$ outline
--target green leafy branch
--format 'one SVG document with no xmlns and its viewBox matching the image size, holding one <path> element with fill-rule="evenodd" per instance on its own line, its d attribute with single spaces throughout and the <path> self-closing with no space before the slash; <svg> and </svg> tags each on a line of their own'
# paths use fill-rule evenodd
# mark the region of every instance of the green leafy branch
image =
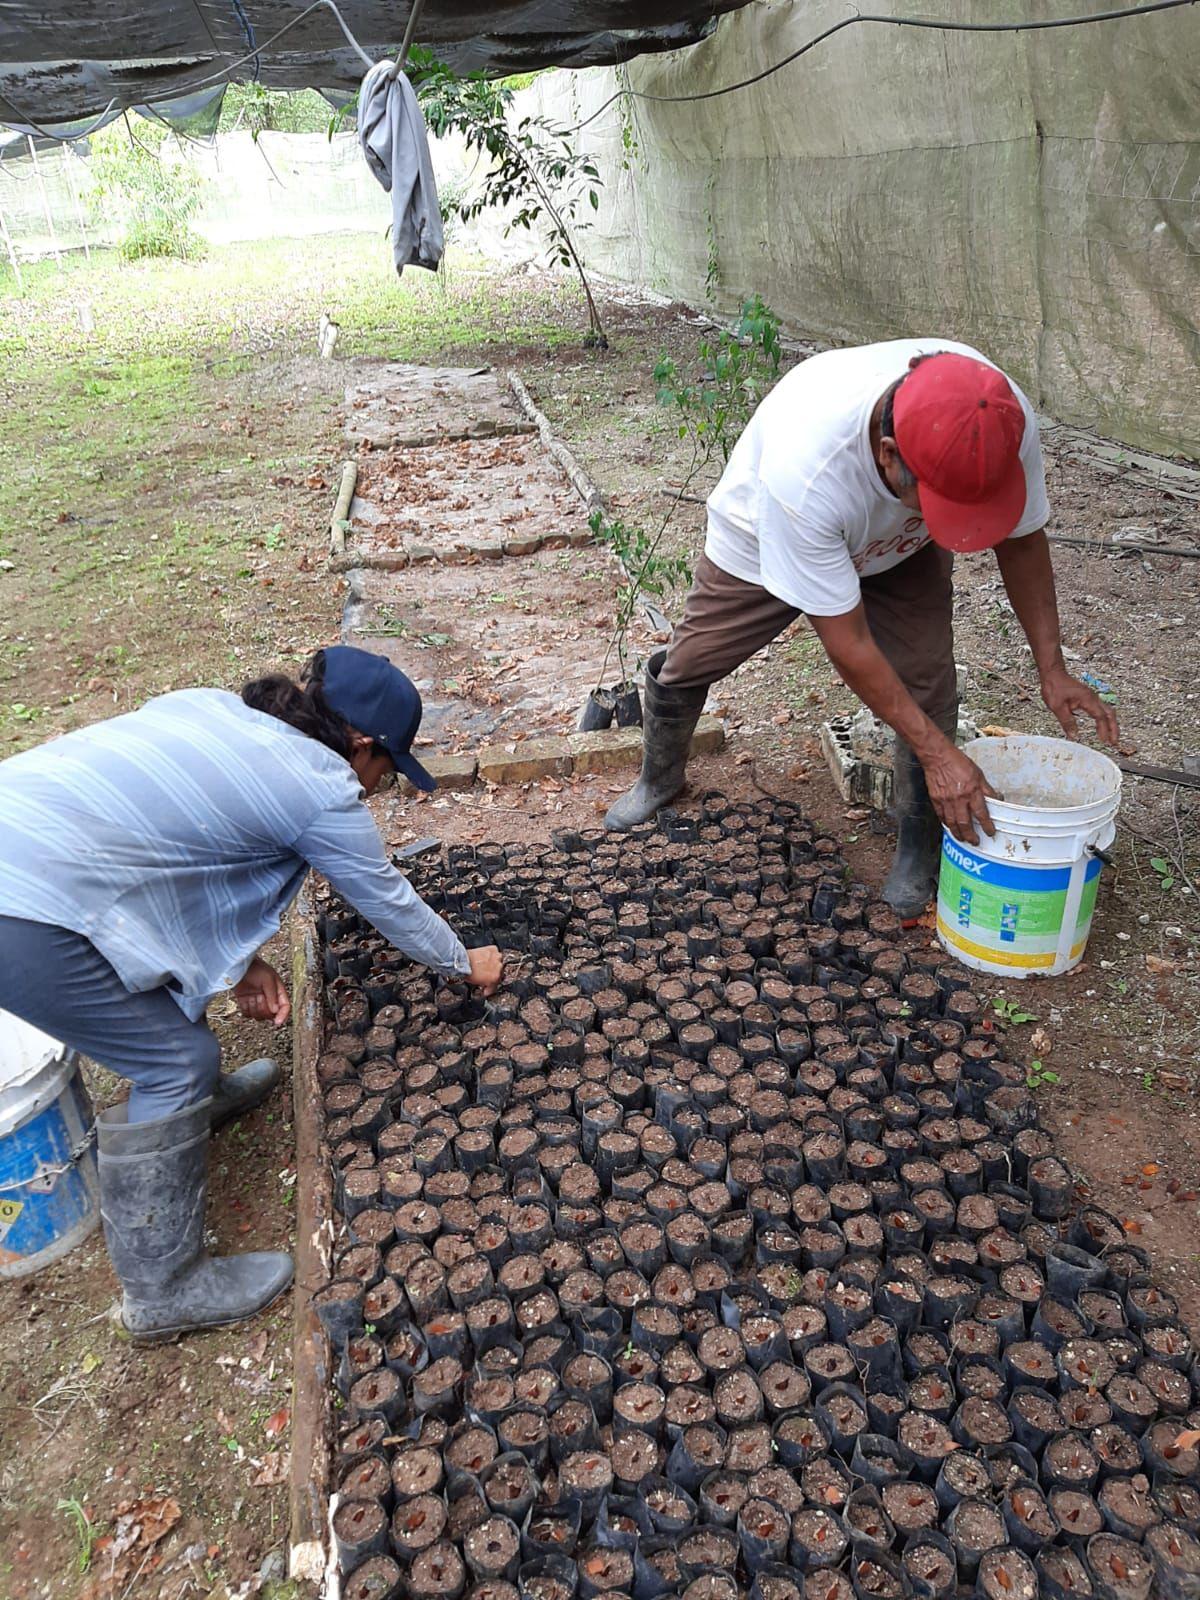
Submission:
<svg viewBox="0 0 1200 1600">
<path fill-rule="evenodd" d="M 736 442 L 758 405 L 779 378 L 782 356 L 779 319 L 757 295 L 744 302 L 738 322 L 732 329 L 722 329 L 714 340 L 700 342 L 701 374 L 693 381 L 686 380 L 672 356 L 662 355 L 653 372 L 659 404 L 673 406 L 678 414 L 679 437 L 688 437 L 707 459 L 718 453 L 726 463 Z"/>
<path fill-rule="evenodd" d="M 693 456 L 682 487 L 673 497 L 655 534 L 594 513 L 590 523 L 597 537 L 610 545 L 621 561 L 628 581 L 618 590 L 615 622 L 597 687 L 603 686 L 611 656 L 615 649 L 625 681 L 625 640 L 640 594 L 662 594 L 665 588 L 691 582 L 691 565 L 686 556 L 659 557 L 658 547 L 693 480 L 718 454 L 724 464 L 758 404 L 779 378 L 782 355 L 779 319 L 757 295 L 746 301 L 736 325 L 699 344 L 701 371 L 695 382 L 685 379 L 673 357 L 661 354 L 653 372 L 658 403 L 673 407 L 677 414 L 679 436 L 690 441 Z"/>
<path fill-rule="evenodd" d="M 626 582 L 618 588 L 616 620 L 599 676 L 598 685 L 603 685 L 613 650 L 617 651 L 622 681 L 627 681 L 624 641 L 639 598 L 643 594 L 660 596 L 670 589 L 690 584 L 692 576 L 691 564 L 685 555 L 659 556 L 656 551 L 672 515 L 669 510 L 655 534 L 650 536 L 642 527 L 629 525 L 618 519 L 608 520 L 601 511 L 595 511 L 588 520 L 594 535 L 609 547 L 618 558 L 626 575 Z"/>
</svg>

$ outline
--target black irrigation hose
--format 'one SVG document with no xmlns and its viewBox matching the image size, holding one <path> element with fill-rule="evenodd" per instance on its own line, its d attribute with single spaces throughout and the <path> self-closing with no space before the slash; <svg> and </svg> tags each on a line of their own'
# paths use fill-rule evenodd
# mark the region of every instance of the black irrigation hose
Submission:
<svg viewBox="0 0 1200 1600">
<path fill-rule="evenodd" d="M 616 92 L 584 120 L 563 132 L 570 134 L 580 132 L 618 100 L 627 97 L 658 103 L 682 103 L 703 101 L 723 96 L 757 84 L 778 72 L 845 28 L 861 23 L 872 23 L 943 32 L 970 32 L 993 33 L 1038 31 L 1120 20 L 1195 4 L 1198 0 L 1153 0 L 1150 4 L 1127 7 L 1086 15 L 1021 22 L 960 22 L 935 19 L 860 13 L 840 20 L 779 61 L 748 78 L 717 89 L 686 95 L 659 95 L 625 88 Z"/>
</svg>

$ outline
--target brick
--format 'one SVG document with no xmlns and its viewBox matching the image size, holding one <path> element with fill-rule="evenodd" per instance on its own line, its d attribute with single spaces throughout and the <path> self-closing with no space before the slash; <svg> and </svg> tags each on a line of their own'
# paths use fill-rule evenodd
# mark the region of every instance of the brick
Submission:
<svg viewBox="0 0 1200 1600">
<path fill-rule="evenodd" d="M 723 723 L 716 716 L 704 715 L 699 720 L 690 745 L 690 755 L 697 755 L 715 752 L 723 748 L 725 741 L 725 731 Z"/>
<path fill-rule="evenodd" d="M 573 755 L 574 773 L 602 772 L 640 765 L 642 750 L 642 729 L 638 727 L 608 729 L 569 735 L 568 739 Z"/>
<path fill-rule="evenodd" d="M 519 557 L 533 554 L 543 547 L 543 538 L 539 535 L 509 538 L 503 542 L 503 552 L 505 556 L 514 557 Z"/>
<path fill-rule="evenodd" d="M 475 782 L 477 762 L 473 755 L 452 754 L 425 757 L 417 756 L 426 769 L 437 781 L 440 790 L 462 790 L 470 788 Z M 403 792 L 410 793 L 416 792 L 413 787 L 406 779 L 400 778 L 400 786 Z"/>
<path fill-rule="evenodd" d="M 544 547 L 553 550 L 567 548 L 581 548 L 591 545 L 594 541 L 594 536 L 589 527 L 566 529 L 544 536 Z"/>
<path fill-rule="evenodd" d="M 468 541 L 462 547 L 468 559 L 491 560 L 501 560 L 505 552 L 503 544 L 498 541 Z"/>
<path fill-rule="evenodd" d="M 414 564 L 434 561 L 437 553 L 432 546 L 420 544 L 409 545 L 407 551 L 410 562 Z"/>
<path fill-rule="evenodd" d="M 521 741 L 512 747 L 500 744 L 490 746 L 480 751 L 478 757 L 478 773 L 481 779 L 498 784 L 521 783 L 549 776 L 566 776 L 571 773 L 573 758 L 569 739 L 557 735 Z"/>
</svg>

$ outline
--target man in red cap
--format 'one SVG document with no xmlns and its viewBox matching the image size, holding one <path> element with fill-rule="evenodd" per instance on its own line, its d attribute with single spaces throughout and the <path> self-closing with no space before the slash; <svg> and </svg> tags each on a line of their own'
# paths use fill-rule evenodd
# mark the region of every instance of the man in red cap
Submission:
<svg viewBox="0 0 1200 1600">
<path fill-rule="evenodd" d="M 901 340 L 823 353 L 797 366 L 766 397 L 740 439 L 708 504 L 707 539 L 684 614 L 667 650 L 652 656 L 646 669 L 644 759 L 639 781 L 609 811 L 605 825 L 622 832 L 649 818 L 682 789 L 688 747 L 709 688 L 805 613 L 844 682 L 896 733 L 894 794 L 899 842 L 883 896 L 905 919 L 919 915 L 935 891 L 942 823 L 958 838 L 975 843 L 977 825 L 992 833 L 984 774 L 955 746 L 958 706 L 952 630 L 954 553 L 993 549 L 1010 601 L 1031 646 L 1045 702 L 1071 737 L 1080 711 L 1092 717 L 1103 740 L 1115 745 L 1118 725 L 1111 710 L 1064 666 L 1053 574 L 1044 528 L 1049 514 L 1040 441 L 1032 408 L 1022 392 L 976 350 L 945 340 Z"/>
</svg>

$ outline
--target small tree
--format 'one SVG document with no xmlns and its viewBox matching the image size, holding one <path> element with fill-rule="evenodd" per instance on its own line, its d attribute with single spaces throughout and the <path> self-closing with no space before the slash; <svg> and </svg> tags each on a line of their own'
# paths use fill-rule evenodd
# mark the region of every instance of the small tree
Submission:
<svg viewBox="0 0 1200 1600">
<path fill-rule="evenodd" d="M 461 79 L 427 50 L 414 48 L 408 65 L 428 127 L 437 137 L 455 131 L 472 150 L 488 155 L 490 166 L 481 187 L 461 198 L 457 213 L 467 222 L 490 207 L 514 205 L 516 209 L 506 225 L 506 233 L 517 227 L 531 229 L 538 221 L 548 229 L 552 254 L 560 264 L 577 272 L 586 300 L 589 323 L 588 343 L 606 349 L 607 341 L 596 302 L 572 235 L 582 205 L 598 210 L 601 180 L 594 162 L 574 152 L 567 131 L 540 117 L 528 116 L 514 122 L 510 114 L 514 91 L 509 82 L 492 82 L 477 74 Z"/>
<path fill-rule="evenodd" d="M 197 174 L 185 165 L 163 160 L 163 151 L 170 136 L 165 128 L 149 122 L 135 134 L 126 117 L 92 137 L 92 171 L 103 220 L 107 221 L 115 212 L 125 228 L 117 249 L 126 260 L 150 257 L 196 258 L 203 254 L 205 245 L 189 224 L 202 199 Z"/>
</svg>

